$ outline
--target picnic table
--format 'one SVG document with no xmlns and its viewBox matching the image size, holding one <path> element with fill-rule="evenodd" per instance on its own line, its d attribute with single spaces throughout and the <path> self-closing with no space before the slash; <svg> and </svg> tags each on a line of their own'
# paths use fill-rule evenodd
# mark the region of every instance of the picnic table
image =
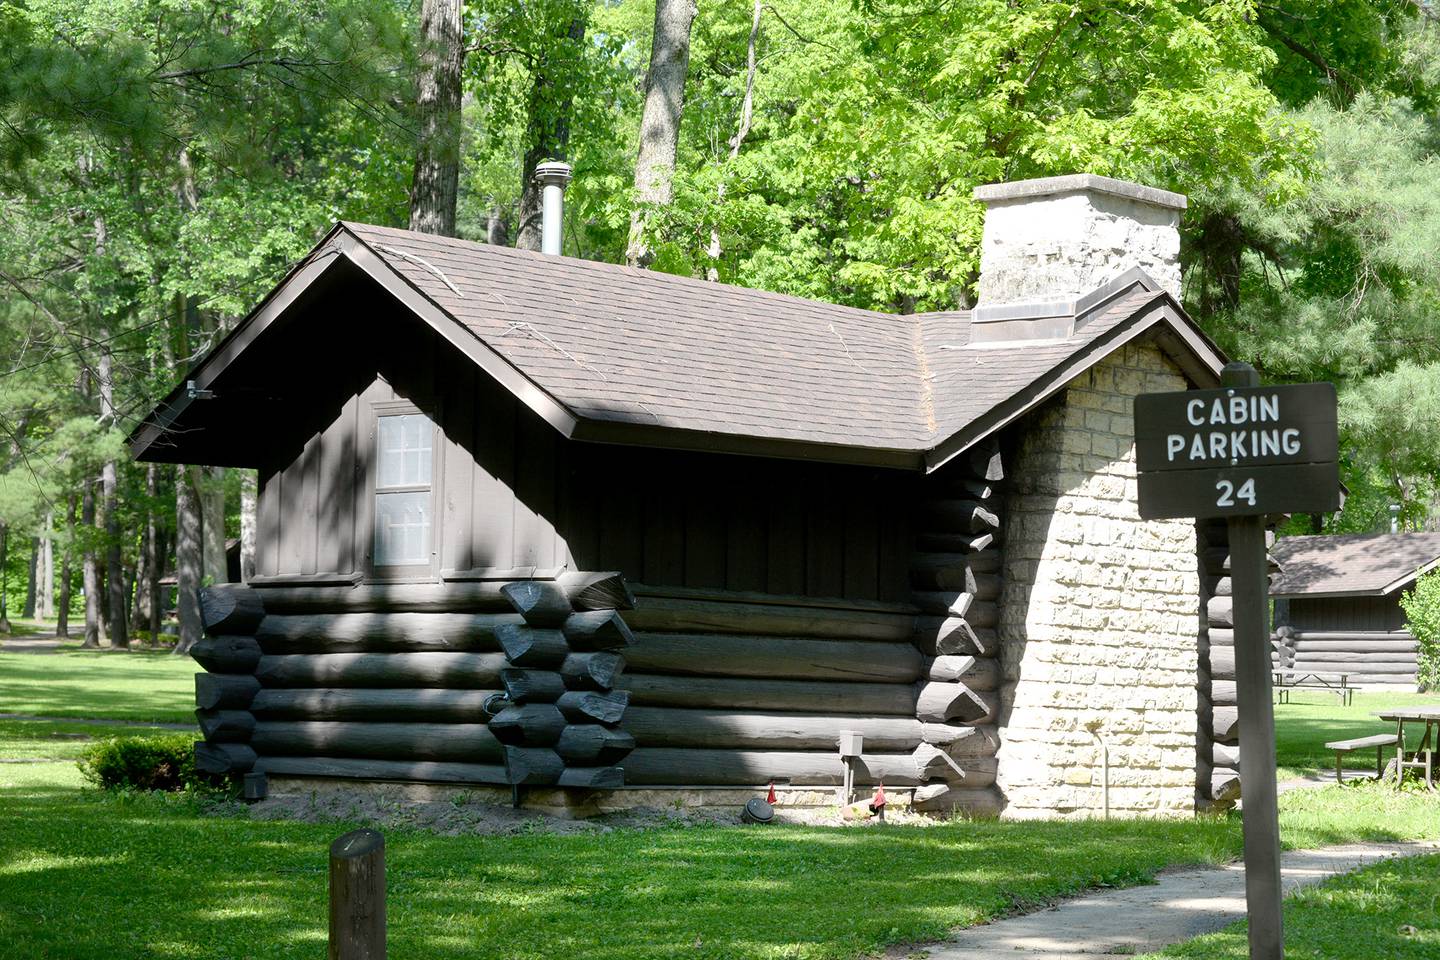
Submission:
<svg viewBox="0 0 1440 960">
<path fill-rule="evenodd" d="M 1402 784 L 1405 768 L 1423 769 L 1426 786 L 1431 789 L 1435 788 L 1434 754 L 1440 746 L 1440 706 L 1433 707 L 1399 708 L 1373 712 L 1376 717 L 1396 724 L 1396 785 Z M 1406 724 L 1422 726 L 1422 731 L 1418 745 L 1412 751 L 1406 748 Z"/>
<path fill-rule="evenodd" d="M 1354 688 L 1348 685 L 1349 672 L 1336 671 L 1316 671 L 1277 667 L 1273 669 L 1274 679 L 1274 687 L 1278 703 L 1289 704 L 1290 690 L 1296 688 L 1328 690 L 1337 694 L 1342 705 L 1350 705 L 1353 701 Z"/>
</svg>

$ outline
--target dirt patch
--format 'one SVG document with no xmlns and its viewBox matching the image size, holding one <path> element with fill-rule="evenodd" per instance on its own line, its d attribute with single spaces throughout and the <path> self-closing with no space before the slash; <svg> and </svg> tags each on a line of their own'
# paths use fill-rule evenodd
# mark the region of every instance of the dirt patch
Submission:
<svg viewBox="0 0 1440 960">
<path fill-rule="evenodd" d="M 697 826 L 742 826 L 739 808 L 689 807 L 673 809 L 637 808 L 585 818 L 558 816 L 540 809 L 516 808 L 458 792 L 441 801 L 415 799 L 363 790 L 338 787 L 322 791 L 274 795 L 247 808 L 251 818 L 261 820 L 293 820 L 310 823 L 345 821 L 372 824 L 385 829 L 420 829 L 443 835 L 510 835 L 536 832 L 566 834 Z M 861 828 L 880 824 L 879 820 L 843 821 L 834 808 L 782 808 L 776 810 L 776 822 L 814 826 Z M 907 810 L 888 811 L 886 822 L 931 826 L 939 821 Z M 238 811 L 232 808 L 223 811 L 230 816 Z"/>
</svg>

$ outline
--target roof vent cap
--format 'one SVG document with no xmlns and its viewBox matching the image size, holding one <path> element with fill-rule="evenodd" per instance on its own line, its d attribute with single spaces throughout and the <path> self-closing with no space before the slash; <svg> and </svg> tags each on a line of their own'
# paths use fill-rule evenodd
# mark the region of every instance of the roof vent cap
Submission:
<svg viewBox="0 0 1440 960">
<path fill-rule="evenodd" d="M 563 197 L 565 188 L 572 178 L 573 172 L 570 165 L 562 161 L 548 161 L 537 164 L 533 178 L 542 188 L 542 222 L 541 253 L 558 256 L 562 251 L 563 239 Z"/>
</svg>

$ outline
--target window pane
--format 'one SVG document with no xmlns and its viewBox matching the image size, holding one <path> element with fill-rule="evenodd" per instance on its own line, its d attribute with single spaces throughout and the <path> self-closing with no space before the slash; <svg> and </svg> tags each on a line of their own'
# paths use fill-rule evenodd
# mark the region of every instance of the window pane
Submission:
<svg viewBox="0 0 1440 960">
<path fill-rule="evenodd" d="M 374 565 L 379 566 L 426 564 L 430 562 L 431 521 L 430 492 L 378 493 L 376 497 L 376 518 L 374 544 Z"/>
<path fill-rule="evenodd" d="M 376 486 L 380 488 L 402 485 L 427 485 L 431 483 L 433 424 L 427 416 L 417 414 L 382 416 L 378 418 Z"/>
</svg>

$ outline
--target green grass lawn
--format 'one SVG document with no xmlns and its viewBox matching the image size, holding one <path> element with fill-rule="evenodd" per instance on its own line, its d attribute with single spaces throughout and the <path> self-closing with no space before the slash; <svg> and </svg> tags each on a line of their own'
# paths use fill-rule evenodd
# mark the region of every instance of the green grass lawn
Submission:
<svg viewBox="0 0 1440 960">
<path fill-rule="evenodd" d="M 1241 852 L 1237 817 L 1160 822 L 957 823 L 932 827 L 890 826 L 855 829 L 679 827 L 605 834 L 448 837 L 411 830 L 387 830 L 391 955 L 410 958 L 713 958 L 855 958 L 895 944 L 941 938 L 948 930 L 1089 888 L 1141 883 L 1168 864 L 1225 862 Z M 0 763 L 0 939 L 6 955 L 42 958 L 294 958 L 322 955 L 325 941 L 326 851 L 330 840 L 355 824 L 276 823 L 205 813 L 199 800 L 186 796 L 106 795 L 85 787 L 72 760 L 84 739 L 135 730 L 57 719 L 0 722 L 0 757 L 54 757 L 54 763 Z M 162 654 L 63 653 L 55 656 L 0 654 L 0 712 L 160 721 L 190 719 L 194 663 Z M 1304 847 L 1351 841 L 1440 838 L 1440 798 L 1356 784 L 1287 794 L 1280 800 L 1285 845 Z M 1277 708 L 1282 764 L 1327 767 L 1323 741 L 1379 726 L 1368 712 L 1392 702 L 1362 695 L 1346 710 L 1325 699 Z"/>
<path fill-rule="evenodd" d="M 663 958 L 852 958 L 894 943 L 940 938 L 948 930 L 1089 887 L 1138 884 L 1169 863 L 1219 863 L 1240 853 L 1239 822 L 1228 818 L 1156 822 L 957 823 L 941 826 L 855 829 L 694 827 L 565 836 L 451 837 L 398 829 L 387 833 L 391 954 L 411 958 Z M 176 957 L 315 957 L 324 947 L 327 843 L 351 825 L 259 822 L 203 815 L 193 799 L 161 796 L 115 797 L 79 789 L 70 765 L 0 765 L 0 937 L 18 956 L 83 958 Z M 1440 836 L 1440 803 L 1428 796 L 1353 785 L 1289 795 L 1282 799 L 1284 841 L 1301 846 L 1353 840 Z"/>
<path fill-rule="evenodd" d="M 948 930 L 1093 887 L 1140 884 L 1167 864 L 1224 862 L 1240 854 L 1239 821 L 1229 817 L 1155 822 L 957 823 L 932 827 L 895 826 L 859 829 L 681 827 L 600 835 L 444 836 L 409 830 L 387 830 L 391 955 L 415 958 L 663 958 L 853 958 L 896 944 L 942 938 Z M 205 814 L 199 800 L 185 796 L 104 794 L 85 788 L 72 762 L 0 764 L 0 939 L 19 956 L 42 958 L 275 958 L 316 956 L 325 941 L 326 851 L 329 841 L 355 824 L 276 823 Z M 1282 796 L 1282 835 L 1287 846 L 1440 837 L 1440 798 L 1360 783 Z M 42 737 L 29 720 L 5 729 L 29 735 L 31 748 L 68 756 L 69 740 Z M 104 733 L 90 725 L 57 721 L 47 732 Z"/>
<path fill-rule="evenodd" d="M 1435 894 L 1440 877 L 1440 854 L 1386 862 L 1303 890 L 1286 901 L 1284 910 L 1285 954 L 1291 960 L 1333 960 L 1337 958 L 1384 958 L 1390 960 L 1431 960 L 1440 956 L 1440 898 Z M 1195 960 L 1244 960 L 1248 957 L 1247 926 L 1242 921 L 1220 932 L 1177 945 L 1150 957 Z"/>
<path fill-rule="evenodd" d="M 159 727 L 143 726 L 116 726 L 64 720 L 16 720 L 0 719 L 0 760 L 48 758 L 61 759 L 77 759 L 90 741 L 122 735 L 133 737 L 172 735 L 178 731 Z"/>
<path fill-rule="evenodd" d="M 67 649 L 52 655 L 43 655 L 0 652 L 0 713 L 19 713 L 68 718 L 105 718 L 145 722 L 193 722 L 194 675 L 200 668 L 191 658 L 172 656 L 168 651 L 146 652 L 107 652 Z"/>
<path fill-rule="evenodd" d="M 1323 747 L 1326 742 L 1394 731 L 1394 726 L 1374 716 L 1374 712 L 1388 708 L 1416 706 L 1440 706 L 1440 694 L 1357 692 L 1350 706 L 1342 706 L 1334 695 L 1312 691 L 1292 692 L 1292 703 L 1275 705 L 1278 774 L 1283 779 L 1309 773 L 1318 769 L 1333 770 L 1335 753 Z M 1374 764 L 1374 751 L 1363 751 L 1350 754 L 1345 763 L 1350 768 L 1363 769 Z"/>
</svg>

